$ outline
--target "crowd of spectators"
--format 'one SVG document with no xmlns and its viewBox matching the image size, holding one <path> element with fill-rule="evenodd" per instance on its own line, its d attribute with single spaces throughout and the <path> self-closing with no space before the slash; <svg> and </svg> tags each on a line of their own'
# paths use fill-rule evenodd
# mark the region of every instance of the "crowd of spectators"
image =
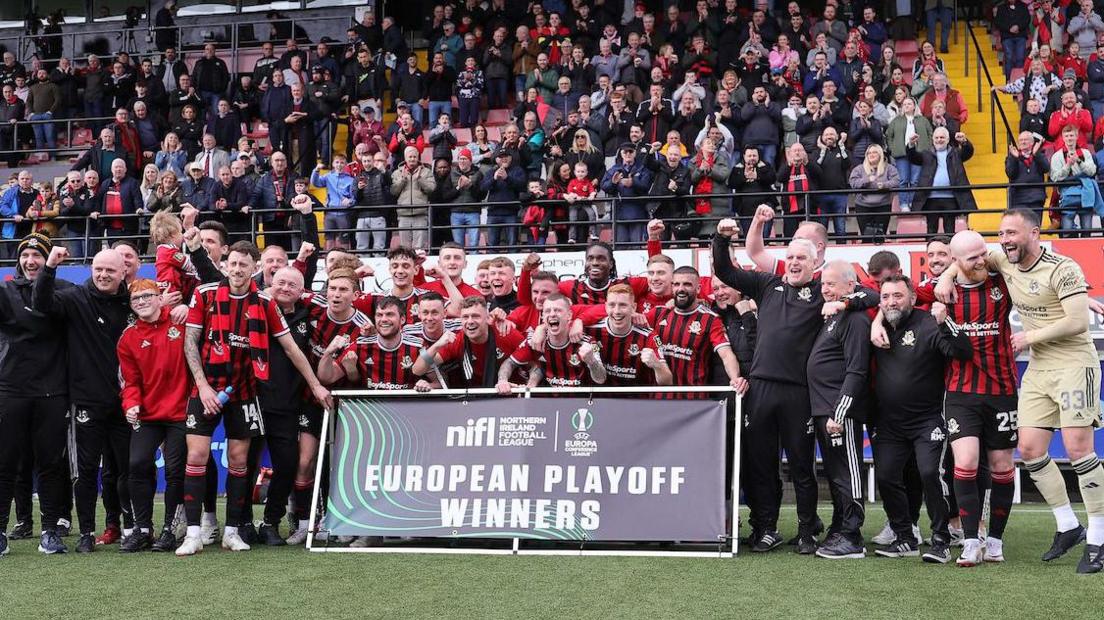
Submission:
<svg viewBox="0 0 1104 620">
<path fill-rule="evenodd" d="M 734 0 L 700 0 L 653 13 L 645 4 L 554 2 L 521 4 L 470 0 L 434 5 L 421 31 L 429 47 L 424 71 L 393 20 L 369 13 L 348 28 L 345 41 L 264 43 L 253 72 L 232 73 L 219 46 L 209 42 L 192 64 L 167 44 L 160 58 L 89 57 L 78 66 L 64 58 L 51 71 L 36 60 L 28 71 L 8 52 L 0 66 L 0 121 L 35 120 L 0 126 L 0 149 L 13 169 L 20 165 L 22 145 L 47 153 L 60 145 L 51 121 L 83 115 L 95 141 L 71 166 L 75 174 L 43 209 L 41 189 L 15 180 L 0 200 L 4 240 L 48 227 L 68 236 L 110 237 L 144 231 L 144 222 L 109 217 L 191 205 L 237 234 L 289 230 L 296 181 L 327 190 L 324 210 L 327 246 L 382 253 L 396 235 L 404 245 L 425 248 L 450 240 L 472 247 L 585 243 L 613 225 L 612 238 L 621 243 L 643 242 L 646 220 L 662 216 L 677 240 L 709 237 L 717 220 L 734 214 L 745 226 L 760 203 L 783 214 L 782 233 L 791 234 L 801 219 L 815 218 L 839 236 L 855 233 L 877 241 L 889 234 L 892 212 L 926 212 L 927 232 L 954 232 L 955 212 L 977 208 L 970 191 L 949 189 L 970 184 L 964 164 L 975 152 L 962 127 L 968 116 L 966 101 L 949 82 L 936 46 L 936 27 L 942 23 L 941 53 L 947 51 L 943 2 L 928 0 L 915 16 L 890 3 L 831 1 L 815 16 L 793 1 L 780 13 Z M 1026 76 L 1000 88 L 1024 95 L 1023 128 L 1033 134 L 1031 149 L 1009 149 L 1010 181 L 1074 179 L 1096 175 L 1093 150 L 1083 162 L 1063 148 L 1062 128 L 1076 125 L 1078 148 L 1099 145 L 1104 126 L 1090 115 L 1104 110 L 1104 64 L 1076 23 L 1101 24 L 1089 1 L 1069 20 L 1043 1 L 1025 25 L 1020 0 L 997 6 L 992 21 L 1012 67 L 1025 34 L 1032 41 Z M 1080 206 L 1087 187 L 1055 192 L 1067 228 L 1092 226 L 1092 208 Z M 87 216 L 91 221 L 50 226 L 45 220 L 59 216 Z M 928 20 L 927 40 L 914 47 L 917 19 Z M 1041 211 L 1048 192 L 1024 189 L 1034 204 Z M 1032 156 L 1045 147 L 1043 166 Z"/>
</svg>

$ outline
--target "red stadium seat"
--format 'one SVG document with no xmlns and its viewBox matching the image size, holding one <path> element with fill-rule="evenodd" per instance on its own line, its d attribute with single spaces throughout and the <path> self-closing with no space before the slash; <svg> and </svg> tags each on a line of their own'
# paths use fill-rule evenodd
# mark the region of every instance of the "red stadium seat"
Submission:
<svg viewBox="0 0 1104 620">
<path fill-rule="evenodd" d="M 915 39 L 904 39 L 896 41 L 895 46 L 895 50 L 898 55 L 907 54 L 918 54 L 919 50 L 919 47 Z"/>
<path fill-rule="evenodd" d="M 510 110 L 506 109 L 493 109 L 488 110 L 486 124 L 490 126 L 504 125 L 509 123 L 510 119 Z"/>
<path fill-rule="evenodd" d="M 469 128 L 458 128 L 453 130 L 456 137 L 458 145 L 464 145 L 472 141 L 472 130 Z"/>
<path fill-rule="evenodd" d="M 915 235 L 922 238 L 927 235 L 927 227 L 926 218 L 921 215 L 899 215 L 897 218 L 897 235 Z"/>
<path fill-rule="evenodd" d="M 487 126 L 487 137 L 488 141 L 495 142 L 499 142 L 501 139 L 501 126 Z"/>
</svg>

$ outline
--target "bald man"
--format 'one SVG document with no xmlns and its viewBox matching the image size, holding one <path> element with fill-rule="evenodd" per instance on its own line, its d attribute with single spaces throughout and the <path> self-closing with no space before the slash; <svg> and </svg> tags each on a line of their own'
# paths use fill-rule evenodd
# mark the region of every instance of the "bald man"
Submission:
<svg viewBox="0 0 1104 620">
<path fill-rule="evenodd" d="M 1012 303 L 1005 279 L 988 266 L 989 251 L 983 236 L 969 230 L 956 233 L 949 244 L 954 263 L 940 277 L 954 280 L 957 302 L 947 304 L 947 319 L 966 333 L 974 352 L 970 359 L 950 359 L 947 368 L 944 413 L 954 461 L 953 489 L 964 531 L 963 551 L 957 561 L 960 566 L 975 566 L 984 561 L 1003 562 L 1003 534 L 1011 508 L 1014 488 L 1013 450 L 1017 444 L 1017 382 L 1009 319 Z M 978 469 L 983 449 L 991 469 L 990 520 L 986 539 L 983 543 L 978 536 L 982 506 Z"/>
<path fill-rule="evenodd" d="M 64 324 L 67 336 L 69 401 L 76 424 L 78 478 L 74 490 L 80 533 L 76 551 L 83 554 L 96 549 L 96 501 L 101 458 L 104 463 L 103 480 L 106 526 L 100 540 L 102 544 L 114 543 L 134 525 L 129 499 L 128 476 L 130 428 L 120 414 L 122 407 L 118 386 L 119 365 L 116 353 L 116 345 L 130 318 L 129 298 L 124 282 L 127 270 L 123 256 L 115 249 L 103 250 L 94 256 L 90 280 L 78 286 L 57 286 L 56 270 L 69 255 L 65 247 L 53 246 L 41 275 L 35 282 L 32 303 L 35 310 L 51 315 Z"/>
</svg>

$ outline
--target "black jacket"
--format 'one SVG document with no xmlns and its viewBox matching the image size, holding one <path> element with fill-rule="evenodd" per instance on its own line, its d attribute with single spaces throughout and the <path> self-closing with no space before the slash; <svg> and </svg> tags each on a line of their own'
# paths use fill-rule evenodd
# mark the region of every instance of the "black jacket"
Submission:
<svg viewBox="0 0 1104 620">
<path fill-rule="evenodd" d="M 806 364 L 811 411 L 812 417 L 832 417 L 838 424 L 847 419 L 862 421 L 865 417 L 865 403 L 868 385 L 870 353 L 870 320 L 865 312 L 840 312 L 825 321 L 816 336 Z"/>
<path fill-rule="evenodd" d="M 1050 164 L 1041 152 L 1036 152 L 1026 161 L 1022 158 L 1010 154 L 1006 156 L 1005 167 L 1006 174 L 1010 183 L 1043 183 Z M 1010 204 L 1026 206 L 1030 205 L 1041 206 L 1046 200 L 1046 187 L 1034 187 L 1032 188 L 1010 188 Z"/>
<path fill-rule="evenodd" d="M 307 398 L 306 381 L 291 362 L 282 346 L 272 347 L 270 355 L 270 381 L 258 382 L 258 394 L 262 409 L 266 415 L 296 416 L 317 410 L 318 406 L 312 398 Z M 311 331 L 309 303 L 299 302 L 292 312 L 283 314 L 289 328 L 291 337 L 307 359 L 311 359 L 310 344 L 310 335 Z"/>
<path fill-rule="evenodd" d="M 734 201 L 734 211 L 742 217 L 751 217 L 760 204 L 777 205 L 774 197 L 769 195 L 747 196 L 739 196 L 744 193 L 771 192 L 776 180 L 776 174 L 772 167 L 761 162 L 755 169 L 755 178 L 750 180 L 747 178 L 745 166 L 741 164 L 733 166 L 728 181 L 728 185 L 737 195 Z"/>
<path fill-rule="evenodd" d="M 65 338 L 68 350 L 68 390 L 72 404 L 122 416 L 119 379 L 119 364 L 115 347 L 123 331 L 133 319 L 129 304 L 129 296 L 123 284 L 114 294 L 106 294 L 96 289 L 91 278 L 80 286 L 58 286 L 55 268 L 45 267 L 33 284 L 32 307 L 64 324 Z"/>
<path fill-rule="evenodd" d="M 12 280 L 0 283 L 0 397 L 50 397 L 68 394 L 65 329 L 58 320 L 32 308 L 32 282 L 20 275 Z M 118 386 L 117 377 L 113 377 L 113 385 Z"/>
<path fill-rule="evenodd" d="M 755 312 L 750 310 L 741 314 L 733 305 L 722 308 L 714 303 L 710 307 L 721 319 L 724 324 L 733 352 L 736 356 L 739 364 L 741 376 L 748 377 L 750 372 L 757 339 L 758 319 Z M 728 375 L 718 355 L 714 357 L 714 365 L 712 373 L 713 384 L 728 384 Z"/>
<path fill-rule="evenodd" d="M 973 354 L 972 340 L 949 319 L 940 325 L 927 311 L 915 309 L 895 328 L 886 322 L 890 348 L 886 349 L 875 347 L 873 351 L 877 369 L 871 384 L 878 401 L 877 426 L 880 433 L 903 433 L 908 438 L 908 431 L 943 422 L 943 403 L 945 388 L 945 364 L 950 358 L 971 359 Z"/>
<path fill-rule="evenodd" d="M 973 155 L 974 148 L 971 142 L 967 141 L 956 147 L 952 137 L 946 164 L 948 169 L 949 182 L 953 186 L 966 186 L 970 185 L 964 165 Z M 934 150 L 919 152 L 909 144 L 906 150 L 907 157 L 912 164 L 921 166 L 921 172 L 917 184 L 919 188 L 932 187 L 938 163 Z M 970 189 L 954 191 L 954 195 L 958 208 L 962 210 L 977 210 L 977 204 Z M 913 201 L 913 209 L 923 212 L 925 203 L 931 194 L 930 190 L 918 190 L 915 195 Z"/>
</svg>

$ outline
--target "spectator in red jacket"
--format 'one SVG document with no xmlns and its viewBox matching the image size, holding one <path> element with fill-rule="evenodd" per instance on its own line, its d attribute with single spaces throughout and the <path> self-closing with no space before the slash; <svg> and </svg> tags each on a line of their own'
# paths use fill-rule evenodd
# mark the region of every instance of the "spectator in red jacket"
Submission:
<svg viewBox="0 0 1104 620">
<path fill-rule="evenodd" d="M 1066 126 L 1073 125 L 1078 129 L 1078 146 L 1082 148 L 1086 147 L 1092 134 L 1093 128 L 1091 115 L 1088 110 L 1084 109 L 1078 101 L 1076 92 L 1068 91 L 1062 94 L 1060 108 L 1051 114 L 1048 125 L 1048 133 L 1054 148 L 1061 148 L 1061 137 L 1062 131 Z"/>
</svg>

